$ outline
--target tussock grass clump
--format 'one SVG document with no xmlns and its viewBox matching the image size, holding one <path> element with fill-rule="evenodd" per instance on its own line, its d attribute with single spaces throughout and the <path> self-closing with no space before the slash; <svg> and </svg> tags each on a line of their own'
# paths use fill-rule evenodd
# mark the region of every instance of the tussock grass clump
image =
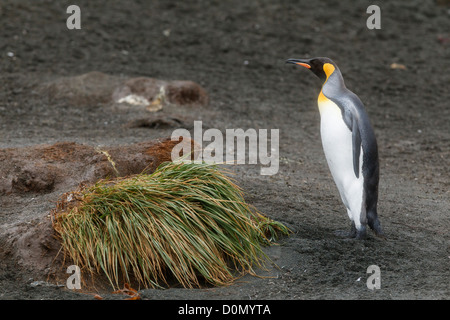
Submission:
<svg viewBox="0 0 450 320">
<path fill-rule="evenodd" d="M 121 281 L 130 282 L 130 275 L 144 287 L 158 287 L 168 284 L 169 279 L 174 279 L 185 287 L 200 287 L 202 282 L 218 285 L 230 284 L 237 276 L 253 271 L 253 266 L 262 266 L 265 256 L 260 245 L 268 245 L 279 232 L 287 234 L 288 228 L 263 216 L 244 201 L 242 190 L 229 178 L 214 165 L 205 164 L 168 162 L 163 164 L 153 174 L 141 174 L 130 177 L 99 181 L 96 185 L 65 195 L 52 214 L 54 227 L 60 237 L 64 251 L 81 269 L 96 273 L 104 272 L 113 287 L 118 288 Z"/>
</svg>

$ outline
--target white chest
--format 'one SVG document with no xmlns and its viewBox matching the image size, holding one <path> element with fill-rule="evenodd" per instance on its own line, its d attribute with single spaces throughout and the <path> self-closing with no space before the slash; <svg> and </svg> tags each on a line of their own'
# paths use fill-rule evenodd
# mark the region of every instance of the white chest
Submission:
<svg viewBox="0 0 450 320">
<path fill-rule="evenodd" d="M 319 109 L 321 117 L 321 124 L 320 129 L 323 148 L 330 170 L 338 187 L 341 192 L 349 186 L 349 184 L 353 184 L 359 180 L 362 180 L 361 167 L 363 154 L 361 149 L 360 168 L 359 179 L 356 178 L 353 167 L 353 156 L 352 133 L 343 120 L 341 110 L 336 104 L 329 100 L 319 101 Z"/>
</svg>

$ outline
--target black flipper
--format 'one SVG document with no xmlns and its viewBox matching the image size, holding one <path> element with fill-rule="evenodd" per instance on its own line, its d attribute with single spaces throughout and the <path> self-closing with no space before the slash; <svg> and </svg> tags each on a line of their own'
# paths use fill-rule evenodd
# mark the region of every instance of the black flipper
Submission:
<svg viewBox="0 0 450 320">
<path fill-rule="evenodd" d="M 353 157 L 353 166 L 356 177 L 359 178 L 359 163 L 360 159 L 361 143 L 361 137 L 360 132 L 357 121 L 354 117 L 353 119 L 352 124 L 352 137 Z"/>
<path fill-rule="evenodd" d="M 349 109 L 342 109 L 342 114 L 344 122 L 352 133 L 352 139 L 353 161 L 353 166 L 354 172 L 356 177 L 359 178 L 359 164 L 361 148 L 361 136 L 356 117 L 353 115 Z"/>
</svg>

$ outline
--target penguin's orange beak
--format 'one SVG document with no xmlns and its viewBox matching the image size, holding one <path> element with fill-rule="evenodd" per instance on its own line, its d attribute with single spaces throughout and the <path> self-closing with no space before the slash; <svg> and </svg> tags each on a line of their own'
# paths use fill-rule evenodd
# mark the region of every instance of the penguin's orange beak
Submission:
<svg viewBox="0 0 450 320">
<path fill-rule="evenodd" d="M 295 64 L 300 65 L 309 69 L 311 68 L 311 66 L 305 63 L 303 63 L 299 62 Z"/>
<path fill-rule="evenodd" d="M 307 62 L 306 60 L 300 59 L 289 59 L 285 61 L 287 62 L 286 63 L 296 64 L 302 66 L 306 68 L 311 69 L 311 67 Z"/>
</svg>

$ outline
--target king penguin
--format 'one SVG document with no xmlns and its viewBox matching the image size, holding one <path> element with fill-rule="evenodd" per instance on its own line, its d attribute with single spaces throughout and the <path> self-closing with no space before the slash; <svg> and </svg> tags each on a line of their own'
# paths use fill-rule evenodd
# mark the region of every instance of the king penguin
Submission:
<svg viewBox="0 0 450 320">
<path fill-rule="evenodd" d="M 363 104 L 359 98 L 345 86 L 343 77 L 338 67 L 331 59 L 324 57 L 318 57 L 310 59 L 288 59 L 286 63 L 300 65 L 310 70 L 324 82 L 318 97 L 318 106 L 320 114 L 320 131 L 323 148 L 328 165 L 351 222 L 351 229 L 349 234 L 351 238 L 363 239 L 367 238 L 367 224 L 377 236 L 384 237 L 377 212 L 379 173 L 378 147 L 374 132 Z"/>
</svg>

